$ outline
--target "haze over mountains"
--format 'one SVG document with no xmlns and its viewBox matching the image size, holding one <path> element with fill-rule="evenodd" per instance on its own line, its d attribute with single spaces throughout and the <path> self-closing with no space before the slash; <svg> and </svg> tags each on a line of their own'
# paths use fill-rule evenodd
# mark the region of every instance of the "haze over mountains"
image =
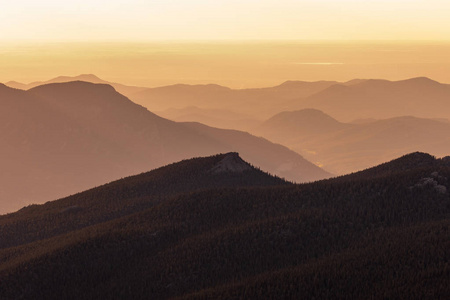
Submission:
<svg viewBox="0 0 450 300">
<path fill-rule="evenodd" d="M 16 82 L 7 82 L 6 85 L 15 88 L 26 90 L 43 84 L 56 83 L 60 83 L 80 80 L 95 83 L 102 83 L 109 84 L 115 88 L 118 92 L 123 94 L 135 102 L 146 107 L 151 111 L 161 111 L 171 109 L 182 109 L 193 106 L 203 109 L 221 109 L 235 111 L 242 113 L 248 113 L 254 116 L 263 108 L 265 112 L 270 114 L 274 104 L 279 104 L 286 100 L 295 99 L 299 97 L 307 97 L 338 83 L 334 81 L 302 82 L 304 81 L 287 81 L 275 87 L 246 89 L 233 89 L 215 84 L 192 85 L 184 84 L 180 84 L 151 88 L 128 86 L 103 80 L 92 74 L 84 74 L 76 76 L 62 76 L 51 79 L 47 81 L 25 84 Z M 354 80 L 347 83 L 352 85 Z"/>
<path fill-rule="evenodd" d="M 116 92 L 111 86 L 77 81 L 73 82 L 42 85 L 26 91 L 13 89 L 0 84 L 0 99 L 2 107 L 0 122 L 0 135 L 2 139 L 2 146 L 0 156 L 2 164 L 1 183 L 1 213 L 9 212 L 30 203 L 46 201 L 70 194 L 126 176 L 146 171 L 181 159 L 239 150 L 242 156 L 256 166 L 285 178 L 301 182 L 329 177 L 330 174 L 307 161 L 294 152 L 284 147 L 240 131 L 222 130 L 194 124 L 181 124 L 161 118 Z"/>
<path fill-rule="evenodd" d="M 253 116 L 229 110 L 221 109 L 204 109 L 194 106 L 189 106 L 182 108 L 172 108 L 161 111 L 155 111 L 156 114 L 165 118 L 179 122 L 199 122 L 213 127 L 234 129 L 248 131 L 259 125 L 263 121 L 257 119 Z"/>
<path fill-rule="evenodd" d="M 333 0 L 199 1 L 90 0 L 68 1 L 41 0 L 0 2 L 0 162 L 0 300 L 241 300 L 287 299 L 326 300 L 450 300 L 450 45 L 449 0 L 407 1 L 337 1 Z"/>
<path fill-rule="evenodd" d="M 135 299 L 151 297 L 155 299 L 305 298 L 406 299 L 443 298 L 450 294 L 448 261 L 450 206 L 450 133 L 448 86 L 422 78 L 394 82 L 374 80 L 354 80 L 343 84 L 334 82 L 287 82 L 277 87 L 262 89 L 234 90 L 215 85 L 194 86 L 178 85 L 151 89 L 114 85 L 149 106 L 159 107 L 161 114 L 183 122 L 170 121 L 133 102 L 108 84 L 77 81 L 61 76 L 50 83 L 23 90 L 0 85 L 0 164 L 0 213 L 13 211 L 27 204 L 48 201 L 42 205 L 29 205 L 14 213 L 0 216 L 0 299 L 69 299 Z M 336 175 L 359 171 L 345 176 L 298 185 L 269 174 L 275 174 L 298 183 L 332 177 L 328 170 Z M 197 121 L 226 128 L 242 128 L 263 138 L 241 131 L 211 127 Z M 103 81 L 91 75 L 83 75 L 77 79 Z M 441 158 L 417 151 L 429 152 Z"/>
<path fill-rule="evenodd" d="M 444 299 L 450 292 L 448 260 L 450 204 L 449 192 L 450 158 L 436 159 L 428 154 L 416 152 L 357 174 L 303 185 L 294 185 L 268 175 L 250 166 L 236 152 L 183 161 L 154 171 L 124 179 L 63 199 L 25 208 L 15 213 L 0 217 L 2 232 L 0 242 L 0 298 L 5 299 L 113 299 L 117 298 L 136 299 L 227 299 L 244 297 L 248 299 L 272 298 L 313 299 L 347 298 Z"/>
<path fill-rule="evenodd" d="M 38 82 L 27 84 L 11 82 L 6 84 L 15 88 L 28 89 L 44 83 L 64 82 L 78 80 L 109 84 L 133 101 L 146 107 L 151 111 L 158 112 L 177 121 L 195 121 L 218 127 L 238 129 L 236 122 L 238 116 L 239 129 L 249 129 L 258 121 L 263 121 L 278 113 L 285 111 L 293 111 L 306 108 L 315 108 L 331 115 L 340 121 L 348 122 L 359 119 L 383 119 L 402 116 L 414 116 L 424 118 L 437 118 L 450 120 L 450 105 L 447 101 L 450 97 L 450 85 L 440 83 L 425 77 L 418 77 L 405 80 L 393 81 L 373 79 L 356 79 L 345 82 L 327 81 L 308 82 L 300 81 L 287 81 L 277 86 L 265 88 L 245 89 L 232 89 L 214 84 L 204 85 L 191 85 L 181 84 L 152 88 L 128 86 L 105 81 L 92 74 L 86 74 L 72 77 L 68 76 L 58 77 L 45 82 Z M 220 111 L 224 112 L 222 116 L 218 115 Z"/>
<path fill-rule="evenodd" d="M 365 80 L 357 79 L 342 83 L 331 81 L 308 82 L 288 81 L 278 86 L 267 88 L 235 90 L 217 85 L 187 85 L 181 84 L 155 88 L 131 87 L 115 83 L 111 83 L 117 90 L 150 109 L 156 109 L 159 115 L 180 122 L 199 122 L 210 126 L 242 130 L 261 135 L 272 141 L 282 144 L 303 155 L 318 165 L 323 166 L 336 174 L 343 174 L 363 169 L 386 161 L 413 151 L 424 151 L 439 156 L 446 155 L 448 150 L 447 126 L 440 124 L 448 122 L 450 115 L 450 86 L 422 77 L 400 81 L 374 80 Z M 107 82 L 93 75 L 81 75 L 76 77 L 62 76 L 47 82 L 62 82 L 79 79 L 95 82 Z M 322 109 L 322 113 L 330 113 L 331 118 L 314 114 L 310 108 Z M 40 82 L 32 83 L 27 86 L 9 82 L 10 85 L 26 88 L 40 84 Z M 297 108 L 306 108 L 301 114 Z"/>
<path fill-rule="evenodd" d="M 266 121 L 252 132 L 287 146 L 313 162 L 336 174 L 345 174 L 367 168 L 385 162 L 414 151 L 428 152 L 440 157 L 448 155 L 450 151 L 450 123 L 443 121 L 406 116 L 380 120 L 367 121 L 362 123 L 342 123 L 318 110 L 312 109 L 306 109 L 297 111 L 279 113 Z"/>
<path fill-rule="evenodd" d="M 440 83 L 424 77 L 419 77 L 406 80 L 397 81 L 377 80 L 367 80 L 350 86 L 339 84 L 331 86 L 314 95 L 296 100 L 291 101 L 287 106 L 293 109 L 306 108 L 316 108 L 332 114 L 340 121 L 350 121 L 355 119 L 368 118 L 388 118 L 408 115 L 425 118 L 443 118 L 450 119 L 450 85 Z"/>
<path fill-rule="evenodd" d="M 152 110 L 164 110 L 172 108 L 180 109 L 189 106 L 196 106 L 203 109 L 223 109 L 249 115 L 256 119 L 266 119 L 279 112 L 296 110 L 306 108 L 315 108 L 331 114 L 340 121 L 349 122 L 356 119 L 372 118 L 381 119 L 408 115 L 425 118 L 439 118 L 450 119 L 450 85 L 440 83 L 424 77 L 397 81 L 379 80 L 354 80 L 343 83 L 328 81 L 310 82 L 294 81 L 286 82 L 278 86 L 267 88 L 235 90 L 215 85 L 178 85 L 149 89 L 130 95 L 132 100 Z"/>
<path fill-rule="evenodd" d="M 55 78 L 45 81 L 39 81 L 33 82 L 26 84 L 18 82 L 12 81 L 6 82 L 5 85 L 18 89 L 26 90 L 42 85 L 53 83 L 64 83 L 74 81 L 83 81 L 87 82 L 104 84 L 108 84 L 114 87 L 116 91 L 126 96 L 146 89 L 145 87 L 141 87 L 124 85 L 119 83 L 111 82 L 106 81 L 100 78 L 93 74 L 82 74 L 77 76 L 59 76 Z"/>
</svg>

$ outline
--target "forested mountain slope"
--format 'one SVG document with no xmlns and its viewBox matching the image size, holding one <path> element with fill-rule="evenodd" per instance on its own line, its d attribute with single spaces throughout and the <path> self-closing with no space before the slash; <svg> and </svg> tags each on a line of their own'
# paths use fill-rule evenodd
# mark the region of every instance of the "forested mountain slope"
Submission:
<svg viewBox="0 0 450 300">
<path fill-rule="evenodd" d="M 246 167 L 240 161 L 235 168 L 224 167 L 223 156 L 194 160 L 161 169 L 169 182 L 178 178 L 177 169 L 183 170 L 193 163 L 211 177 L 204 189 L 192 191 L 188 188 L 128 215 L 62 234 L 14 247 L 6 247 L 0 251 L 0 298 L 5 299 L 27 298 L 42 299 L 115 299 L 119 298 L 152 299 L 186 298 L 191 299 L 220 298 L 224 299 L 297 298 L 364 298 L 429 299 L 444 298 L 450 294 L 449 243 L 450 207 L 449 188 L 450 168 L 447 158 L 439 160 L 426 154 L 414 153 L 376 168 L 346 177 L 298 185 L 288 185 Z M 86 202 L 110 198 L 113 203 L 129 206 L 134 195 L 132 190 L 123 190 L 123 194 L 111 191 L 125 183 L 144 182 L 148 173 L 99 188 L 95 196 Z M 245 186 L 233 186 L 237 182 L 250 182 Z M 78 211 L 80 220 L 86 210 Z M 220 177 L 213 177 L 219 168 Z M 219 184 L 225 180 L 231 184 Z"/>
</svg>

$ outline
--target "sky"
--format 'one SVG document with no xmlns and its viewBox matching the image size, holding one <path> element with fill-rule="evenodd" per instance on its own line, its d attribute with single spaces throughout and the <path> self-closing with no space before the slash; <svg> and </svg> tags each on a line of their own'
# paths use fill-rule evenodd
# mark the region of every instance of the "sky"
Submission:
<svg viewBox="0 0 450 300">
<path fill-rule="evenodd" d="M 301 0 L 117 0 L 82 0 L 72 1 L 50 0 L 0 0 L 0 40 L 4 42 L 13 40 L 18 41 L 127 41 L 184 40 L 272 40 L 276 39 L 313 40 L 450 40 L 450 26 L 448 20 L 450 13 L 450 1 L 446 0 Z"/>
<path fill-rule="evenodd" d="M 81 0 L 74 1 L 50 0 L 0 0 L 0 82 L 17 81 L 22 82 L 43 81 L 62 75 L 71 76 L 92 73 L 106 80 L 141 86 L 156 86 L 179 83 L 215 83 L 237 88 L 272 86 L 287 80 L 334 80 L 343 81 L 355 78 L 381 78 L 395 80 L 424 76 L 450 84 L 450 1 L 446 0 L 255 0 Z"/>
</svg>

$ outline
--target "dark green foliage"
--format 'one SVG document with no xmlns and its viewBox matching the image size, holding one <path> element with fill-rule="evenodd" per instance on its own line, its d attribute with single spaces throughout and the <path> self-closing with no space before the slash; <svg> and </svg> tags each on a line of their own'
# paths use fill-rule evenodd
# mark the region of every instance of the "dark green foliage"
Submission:
<svg viewBox="0 0 450 300">
<path fill-rule="evenodd" d="M 111 184 L 42 206 L 34 206 L 1 218 L 2 229 L 11 237 L 15 233 L 26 238 L 16 238 L 10 247 L 4 240 L 4 249 L 0 251 L 0 299 L 165 299 L 175 297 L 191 299 L 287 299 L 446 299 L 450 294 L 450 193 L 435 188 L 442 185 L 449 189 L 450 168 L 443 162 L 425 154 L 413 154 L 382 166 L 346 177 L 300 185 L 291 185 L 253 169 L 242 173 L 211 174 L 210 169 L 224 158 L 224 155 L 187 161 Z M 64 218 L 53 217 L 65 207 Z M 432 178 L 429 184 L 423 184 L 425 178 Z"/>
</svg>

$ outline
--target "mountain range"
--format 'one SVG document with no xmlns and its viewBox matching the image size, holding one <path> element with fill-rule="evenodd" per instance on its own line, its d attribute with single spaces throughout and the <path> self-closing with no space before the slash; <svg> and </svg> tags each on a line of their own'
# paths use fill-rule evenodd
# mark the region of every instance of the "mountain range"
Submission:
<svg viewBox="0 0 450 300">
<path fill-rule="evenodd" d="M 325 178 L 331 175 L 287 148 L 236 130 L 216 129 L 198 124 L 178 123 L 162 118 L 152 113 L 145 108 L 132 102 L 109 85 L 77 81 L 73 82 L 45 84 L 25 91 L 0 85 L 0 137 L 2 141 L 0 156 L 2 167 L 0 193 L 0 213 L 10 212 L 30 203 L 39 203 L 71 194 L 123 177 L 147 171 L 182 159 L 233 151 L 239 151 L 243 157 L 253 164 L 269 172 L 293 181 L 304 182 Z"/>
<path fill-rule="evenodd" d="M 425 77 L 420 77 L 394 81 L 375 79 L 356 79 L 345 82 L 327 81 L 308 82 L 304 81 L 287 81 L 277 86 L 264 88 L 234 89 L 214 84 L 198 85 L 179 84 L 153 88 L 128 86 L 103 80 L 92 74 L 86 74 L 72 77 L 63 76 L 52 79 L 48 81 L 25 84 L 14 82 L 7 82 L 9 86 L 22 89 L 28 89 L 42 84 L 80 80 L 96 83 L 104 83 L 112 85 L 117 91 L 123 94 L 133 101 L 147 108 L 151 111 L 184 110 L 191 106 L 204 110 L 224 110 L 230 113 L 245 115 L 247 119 L 254 121 L 262 121 L 284 111 L 295 111 L 301 109 L 312 108 L 320 110 L 332 115 L 340 121 L 349 122 L 358 119 L 365 119 L 370 118 L 383 119 L 407 115 L 424 118 L 438 118 L 450 120 L 450 85 L 441 83 Z M 224 127 L 224 120 L 220 118 L 210 117 L 208 125 L 225 128 L 244 129 L 248 128 L 237 128 L 234 124 L 235 118 L 224 118 L 228 121 L 228 126 Z M 199 122 L 206 120 L 204 112 L 200 118 L 185 118 L 186 113 L 180 114 L 184 119 L 178 120 L 179 115 L 167 113 L 177 121 L 195 121 Z M 245 127 L 253 123 L 243 123 Z"/>
<path fill-rule="evenodd" d="M 290 81 L 271 88 L 236 90 L 216 85 L 178 85 L 155 88 L 133 87 L 104 81 L 93 75 L 81 75 L 25 85 L 12 82 L 0 86 L 0 166 L 0 213 L 11 212 L 0 216 L 0 299 L 350 299 L 446 299 L 450 293 L 450 231 L 450 159 L 449 86 L 424 78 L 395 81 L 357 79 L 343 83 L 329 81 L 313 82 Z M 334 177 L 324 169 L 343 176 Z"/>
<path fill-rule="evenodd" d="M 439 156 L 448 154 L 448 138 L 445 132 L 449 128 L 441 123 L 450 123 L 449 107 L 450 91 L 449 85 L 440 83 L 424 77 L 398 81 L 357 79 L 342 83 L 333 81 L 304 82 L 300 81 L 288 81 L 278 86 L 266 88 L 237 90 L 217 85 L 185 85 L 181 84 L 156 88 L 132 87 L 110 83 L 134 101 L 150 109 L 155 109 L 158 115 L 179 122 L 197 122 L 214 127 L 242 130 L 264 137 L 288 147 L 320 166 L 335 174 L 344 174 L 360 170 L 383 162 L 413 151 L 423 151 Z M 107 82 L 93 75 L 82 75 L 74 77 L 62 76 L 47 82 L 54 82 L 81 79 L 94 82 Z M 314 109 L 333 116 L 334 121 L 326 117 L 313 114 Z M 27 85 L 15 85 L 28 88 L 41 83 L 37 82 Z"/>
<path fill-rule="evenodd" d="M 16 213 L 0 216 L 2 234 L 0 240 L 0 299 L 146 299 L 238 299 L 284 298 L 331 299 L 344 298 L 443 299 L 450 293 L 449 256 L 450 200 L 449 196 L 450 158 L 437 159 L 427 154 L 416 152 L 359 173 L 307 184 L 292 184 L 259 171 L 241 159 L 236 152 L 187 160 L 146 173 L 121 180 L 62 199 L 24 208 Z"/>
<path fill-rule="evenodd" d="M 441 118 L 450 119 L 450 85 L 440 83 L 425 77 L 419 77 L 410 79 L 397 81 L 379 80 L 366 80 L 359 83 L 351 85 L 336 84 L 306 98 L 300 98 L 292 101 L 285 105 L 293 110 L 303 108 L 315 108 L 331 114 L 341 121 L 350 121 L 355 119 L 368 118 L 373 118 L 382 119 L 408 115 L 423 118 Z"/>
<path fill-rule="evenodd" d="M 61 83 L 73 81 L 85 81 L 95 83 L 102 83 L 111 85 L 120 93 L 126 96 L 133 101 L 147 108 L 151 111 L 164 111 L 170 109 L 183 109 L 187 107 L 192 106 L 202 109 L 220 109 L 252 115 L 252 119 L 263 109 L 268 117 L 273 111 L 272 107 L 288 100 L 295 99 L 299 97 L 307 97 L 338 83 L 334 81 L 321 81 L 315 82 L 293 81 L 288 81 L 278 86 L 265 88 L 239 89 L 233 89 L 215 84 L 194 85 L 180 84 L 152 88 L 128 86 L 103 80 L 92 74 L 84 74 L 76 76 L 61 76 L 45 81 L 26 84 L 8 81 L 5 85 L 15 88 L 26 90 L 40 85 L 52 83 Z M 201 121 L 199 120 L 188 120 L 191 121 Z M 257 119 L 261 118 L 257 115 Z"/>
<path fill-rule="evenodd" d="M 46 81 L 37 81 L 26 84 L 14 81 L 10 81 L 5 83 L 7 86 L 18 89 L 27 90 L 38 86 L 43 85 L 54 83 L 65 83 L 75 81 L 82 81 L 94 83 L 107 84 L 113 86 L 115 90 L 124 95 L 129 95 L 148 89 L 145 87 L 131 86 L 118 83 L 114 82 L 110 82 L 102 79 L 93 74 L 82 74 L 75 76 L 59 76 Z"/>
<path fill-rule="evenodd" d="M 407 116 L 376 120 L 368 120 L 358 123 L 343 123 L 316 109 L 304 109 L 304 110 L 284 112 L 278 114 L 267 120 L 251 132 L 287 146 L 311 161 L 336 174 L 346 174 L 367 168 L 388 161 L 405 154 L 416 151 L 431 153 L 439 157 L 448 155 L 450 148 L 450 123 L 445 121 Z"/>
</svg>

